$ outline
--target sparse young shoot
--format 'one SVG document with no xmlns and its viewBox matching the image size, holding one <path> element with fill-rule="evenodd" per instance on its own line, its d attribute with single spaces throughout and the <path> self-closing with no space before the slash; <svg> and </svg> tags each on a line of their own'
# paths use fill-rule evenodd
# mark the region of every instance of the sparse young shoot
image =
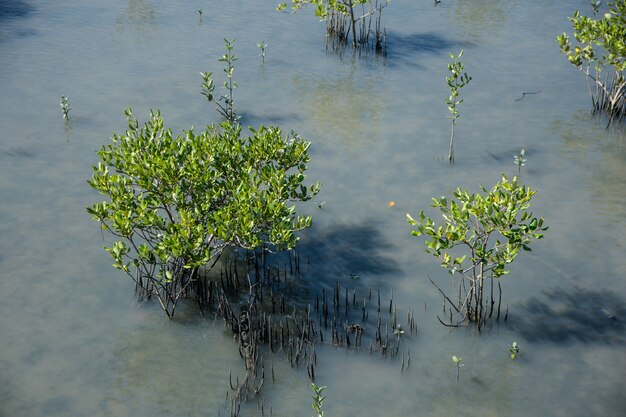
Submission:
<svg viewBox="0 0 626 417">
<path fill-rule="evenodd" d="M 525 166 L 526 159 L 524 158 L 525 154 L 525 149 L 522 148 L 519 154 L 514 156 L 514 162 L 518 167 L 518 172 L 521 172 L 521 167 L 524 166 Z"/>
<path fill-rule="evenodd" d="M 596 1 L 591 0 L 590 4 L 593 10 L 594 18 L 599 12 L 599 10 L 602 4 L 602 3 L 600 0 Z"/>
<path fill-rule="evenodd" d="M 520 352 L 520 348 L 516 341 L 514 341 L 508 349 L 511 355 L 511 359 L 515 359 L 519 353 Z"/>
<path fill-rule="evenodd" d="M 326 388 L 326 386 L 318 386 L 314 383 L 311 383 L 311 387 L 313 391 L 312 397 L 313 399 L 312 408 L 318 416 L 315 417 L 324 417 L 323 403 L 326 397 L 322 396 L 323 392 Z"/>
<path fill-rule="evenodd" d="M 214 84 L 212 72 L 200 72 L 203 80 L 201 85 L 202 89 L 201 93 L 206 97 L 209 102 L 214 102 L 217 110 L 225 119 L 234 124 L 238 123 L 239 117 L 236 113 L 234 107 L 234 91 L 237 87 L 237 83 L 233 81 L 234 63 L 238 60 L 233 51 L 235 39 L 230 40 L 224 39 L 226 52 L 218 61 L 225 63 L 224 71 L 226 75 L 226 80 L 223 84 L 223 88 L 226 90 L 226 94 L 221 95 L 215 100 L 214 93 L 215 86 Z"/>
<path fill-rule="evenodd" d="M 456 366 L 457 372 L 457 383 L 459 382 L 460 376 L 460 368 L 465 365 L 462 362 L 462 358 L 454 355 L 452 357 L 452 361 L 455 366 Z"/>
<path fill-rule="evenodd" d="M 203 79 L 203 83 L 201 85 L 202 89 L 201 90 L 201 94 L 205 96 L 209 102 L 213 102 L 214 98 L 213 94 L 215 87 L 212 75 L 214 75 L 210 72 L 200 72 Z"/>
<path fill-rule="evenodd" d="M 69 98 L 65 96 L 61 96 L 60 102 L 60 106 L 62 113 L 62 117 L 67 121 L 70 119 L 69 114 L 70 109 L 69 104 Z"/>
<path fill-rule="evenodd" d="M 458 55 L 450 54 L 451 61 L 448 67 L 448 69 L 451 75 L 446 78 L 447 83 L 450 90 L 450 94 L 446 101 L 450 113 L 449 117 L 451 121 L 451 135 L 448 158 L 449 162 L 454 162 L 454 139 L 456 122 L 460 115 L 457 106 L 463 102 L 459 97 L 460 90 L 470 82 L 472 78 L 464 71 L 464 66 L 460 59 L 463 55 L 463 51 L 462 49 Z"/>
<path fill-rule="evenodd" d="M 257 46 L 260 50 L 260 55 L 262 58 L 264 63 L 265 59 L 267 46 L 269 45 L 263 41 L 257 43 Z"/>
</svg>

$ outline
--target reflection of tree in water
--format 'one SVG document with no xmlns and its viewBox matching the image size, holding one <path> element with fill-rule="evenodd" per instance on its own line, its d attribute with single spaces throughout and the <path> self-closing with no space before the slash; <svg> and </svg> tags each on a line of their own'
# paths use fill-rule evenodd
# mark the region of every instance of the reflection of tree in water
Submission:
<svg viewBox="0 0 626 417">
<path fill-rule="evenodd" d="M 305 78 L 296 77 L 294 81 L 298 94 L 303 97 L 304 107 L 314 126 L 324 135 L 333 134 L 346 143 L 361 143 L 378 137 L 380 129 L 380 119 L 382 110 L 387 106 L 387 102 L 379 91 L 377 77 L 361 76 L 357 68 L 356 58 L 353 59 L 347 73 L 338 78 L 315 81 Z"/>
<path fill-rule="evenodd" d="M 598 208 L 600 215 L 613 224 L 626 223 L 626 162 L 626 130 L 623 125 L 610 129 L 605 129 L 605 119 L 595 116 L 586 111 L 582 111 L 571 120 L 562 124 L 556 121 L 551 128 L 562 135 L 561 153 L 562 157 L 569 159 L 573 165 L 586 167 L 590 175 L 584 186 L 590 190 L 593 202 Z"/>
<path fill-rule="evenodd" d="M 148 0 L 129 0 L 127 9 L 125 14 L 120 14 L 116 21 L 117 27 L 125 26 L 130 24 L 135 25 L 139 28 L 143 29 L 146 28 L 153 28 L 156 24 L 156 16 L 154 7 Z"/>
<path fill-rule="evenodd" d="M 612 292 L 588 290 L 577 288 L 560 288 L 546 292 L 540 296 L 531 298 L 524 305 L 521 317 L 511 317 L 510 321 L 513 328 L 528 341 L 566 342 L 575 340 L 588 343 L 604 343 L 609 344 L 626 342 L 626 303 Z"/>
<path fill-rule="evenodd" d="M 510 9 L 514 7 L 516 2 L 504 2 L 501 0 L 457 0 L 447 15 L 454 20 L 454 24 L 460 27 L 467 32 L 475 36 L 481 37 L 485 35 L 492 36 L 506 27 L 506 18 L 510 13 Z"/>
<path fill-rule="evenodd" d="M 619 146 L 611 149 L 604 149 L 602 153 L 602 163 L 597 164 L 597 169 L 593 174 L 591 179 L 593 192 L 597 195 L 596 202 L 597 200 L 602 215 L 611 219 L 615 219 L 623 224 L 626 220 L 626 148 L 623 146 Z"/>
<path fill-rule="evenodd" d="M 119 346 L 114 353 L 117 378 L 111 395 L 104 400 L 102 408 L 106 410 L 124 408 L 123 415 L 132 415 L 136 412 L 148 415 L 194 415 L 199 410 L 217 410 L 225 406 L 224 400 L 228 387 L 229 368 L 233 370 L 233 375 L 244 372 L 236 347 L 229 336 L 221 332 L 219 324 L 211 330 L 212 322 L 199 319 L 188 322 L 165 319 L 159 311 L 147 309 L 142 323 L 137 324 L 119 334 Z"/>
</svg>

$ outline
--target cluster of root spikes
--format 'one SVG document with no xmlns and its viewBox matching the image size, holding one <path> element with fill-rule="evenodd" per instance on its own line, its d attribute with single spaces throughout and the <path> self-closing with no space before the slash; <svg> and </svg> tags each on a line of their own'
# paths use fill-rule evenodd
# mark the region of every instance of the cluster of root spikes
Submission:
<svg viewBox="0 0 626 417">
<path fill-rule="evenodd" d="M 289 301 L 289 292 L 302 285 L 298 277 L 300 273 L 300 256 L 289 256 L 291 268 L 269 267 L 262 257 L 248 257 L 245 263 L 245 272 L 241 270 L 241 262 L 229 261 L 223 263 L 218 278 L 198 279 L 196 291 L 198 302 L 205 315 L 212 311 L 229 328 L 238 344 L 239 353 L 244 363 L 245 370 L 244 377 L 229 375 L 230 389 L 227 398 L 231 417 L 235 417 L 240 413 L 241 404 L 255 397 L 261 390 L 267 378 L 275 379 L 273 360 L 277 357 L 284 357 L 294 369 L 306 367 L 308 377 L 314 382 L 318 361 L 316 347 L 327 345 L 349 350 L 366 352 L 391 359 L 402 356 L 402 372 L 410 366 L 410 351 L 401 351 L 402 340 L 418 332 L 413 310 L 408 310 L 404 329 L 398 319 L 398 309 L 394 302 L 392 290 L 388 303 L 382 304 L 380 290 L 369 289 L 362 294 L 336 283 L 333 288 L 323 288 L 316 295 L 314 304 L 304 305 Z M 273 358 L 267 373 L 263 355 Z"/>
</svg>

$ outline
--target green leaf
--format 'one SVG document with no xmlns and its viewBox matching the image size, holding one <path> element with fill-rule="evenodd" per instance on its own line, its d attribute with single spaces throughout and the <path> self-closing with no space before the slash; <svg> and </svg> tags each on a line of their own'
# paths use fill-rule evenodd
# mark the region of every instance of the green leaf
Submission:
<svg viewBox="0 0 626 417">
<path fill-rule="evenodd" d="M 530 233 L 532 228 L 543 231 L 543 218 L 533 218 L 529 211 L 531 198 L 537 192 L 519 183 L 515 177 L 511 180 L 503 175 L 501 181 L 490 189 L 481 186 L 482 193 L 474 194 L 460 188 L 455 191 L 451 200 L 444 196 L 433 200 L 432 206 L 441 213 L 442 220 L 438 223 L 421 214 L 419 220 L 408 215 L 407 219 L 414 228 L 412 235 L 425 237 L 426 252 L 438 258 L 440 265 L 451 274 L 457 274 L 459 281 L 453 281 L 454 293 L 447 298 L 452 299 L 468 300 L 470 310 L 476 311 L 475 300 L 469 293 L 466 278 L 475 279 L 479 284 L 488 277 L 497 278 L 509 274 L 508 265 L 514 261 L 521 250 L 530 251 L 531 240 L 541 238 L 540 233 Z M 457 307 L 461 312 L 466 308 L 460 300 Z M 472 316 L 466 316 L 466 320 L 478 320 Z M 469 257 L 469 265 L 461 266 Z M 529 224 L 523 223 L 531 218 Z"/>
<path fill-rule="evenodd" d="M 210 126 L 200 132 L 188 131 L 176 136 L 165 127 L 159 111 L 153 112 L 143 125 L 133 118 L 130 109 L 126 111 L 129 129 L 123 134 L 114 134 L 110 143 L 97 152 L 98 158 L 89 185 L 101 193 L 105 200 L 87 207 L 86 211 L 102 228 L 121 238 L 106 249 L 114 260 L 113 266 L 130 274 L 129 268 L 136 269 L 131 275 L 147 285 L 161 285 L 163 280 L 172 282 L 188 275 L 188 271 L 206 264 L 227 245 L 253 249 L 263 246 L 276 250 L 296 247 L 298 232 L 311 226 L 311 217 L 299 215 L 294 204 L 314 197 L 319 189 L 319 183 L 309 188 L 305 182 L 310 143 L 295 134 L 283 135 L 280 129 L 261 127 L 245 135 L 240 125 L 227 122 L 218 127 Z"/>
</svg>

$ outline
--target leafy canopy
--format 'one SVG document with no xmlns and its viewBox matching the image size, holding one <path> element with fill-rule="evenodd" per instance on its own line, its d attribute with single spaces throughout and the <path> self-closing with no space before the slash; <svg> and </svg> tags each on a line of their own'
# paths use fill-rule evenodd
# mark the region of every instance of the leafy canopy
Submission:
<svg viewBox="0 0 626 417">
<path fill-rule="evenodd" d="M 197 134 L 192 129 L 175 137 L 170 130 L 164 128 L 161 114 L 151 112 L 149 120 L 142 127 L 127 108 L 128 129 L 124 135 L 113 135 L 112 142 L 97 152 L 100 159 L 88 183 L 107 198 L 87 208 L 87 212 L 118 240 L 106 249 L 114 259 L 114 267 L 125 271 L 136 280 L 147 277 L 157 285 L 163 285 L 177 280 L 184 271 L 205 265 L 228 245 L 251 249 L 264 245 L 274 249 L 293 248 L 298 240 L 295 232 L 311 226 L 311 217 L 296 215 L 292 202 L 309 200 L 318 190 L 318 184 L 307 188 L 304 184 L 310 143 L 293 133 L 284 137 L 279 129 L 261 126 L 258 130 L 250 129 L 250 136 L 243 136 L 241 126 L 225 122 L 219 128 L 212 126 Z M 136 275 L 129 273 L 134 267 Z"/>
<path fill-rule="evenodd" d="M 468 84 L 473 79 L 464 70 L 464 64 L 459 60 L 463 55 L 463 50 L 457 55 L 450 53 L 451 62 L 448 65 L 448 69 L 451 75 L 446 78 L 447 83 L 450 90 L 450 94 L 446 100 L 452 121 L 453 124 L 456 124 L 456 120 L 460 115 L 456 107 L 464 101 L 459 98 L 459 90 Z"/>
<path fill-rule="evenodd" d="M 564 33 L 557 37 L 561 50 L 568 58 L 570 62 L 578 68 L 582 67 L 583 63 L 595 63 L 599 71 L 606 65 L 612 66 L 616 73 L 623 73 L 626 69 L 626 0 L 618 0 L 608 3 L 609 9 L 601 18 L 582 16 L 579 11 L 575 12 L 573 17 L 569 18 L 574 28 L 574 36 L 578 44 L 573 45 L 568 35 Z"/>
<path fill-rule="evenodd" d="M 450 274 L 459 273 L 463 275 L 470 274 L 474 280 L 489 277 L 497 278 L 508 273 L 507 265 L 515 259 L 521 249 L 530 251 L 530 239 L 540 239 L 547 227 L 543 227 L 544 220 L 533 216 L 528 210 L 531 198 L 537 192 L 525 186 L 518 184 L 516 177 L 509 181 L 505 175 L 490 191 L 481 186 L 483 193 L 471 194 L 459 187 L 454 193 L 455 199 L 449 200 L 445 197 L 433 200 L 432 206 L 440 210 L 444 220 L 442 225 L 438 225 L 422 211 L 417 221 L 407 214 L 408 222 L 417 228 L 411 233 L 416 236 L 426 235 L 426 251 L 440 259 L 442 267 L 448 270 Z M 456 247 L 466 254 L 458 257 L 451 256 Z"/>
<path fill-rule="evenodd" d="M 450 200 L 444 197 L 433 199 L 433 207 L 438 208 L 443 217 L 443 224 L 438 225 L 422 211 L 417 221 L 407 214 L 409 223 L 417 228 L 411 233 L 416 236 L 426 235 L 426 251 L 439 259 L 443 268 L 447 269 L 449 273 L 458 277 L 453 282 L 453 290 L 450 296 L 438 287 L 444 298 L 460 316 L 460 320 L 455 324 L 452 319 L 452 310 L 450 310 L 450 325 L 456 326 L 464 322 L 476 322 L 479 330 L 486 319 L 492 317 L 495 301 L 493 295 L 493 280 L 509 273 L 508 266 L 517 256 L 521 250 L 530 251 L 530 239 L 540 239 L 547 228 L 543 226 L 543 219 L 534 217 L 529 211 L 531 197 L 537 192 L 525 186 L 519 185 L 515 176 L 511 181 L 503 175 L 501 180 L 490 191 L 481 186 L 483 193 L 471 194 L 459 187 L 454 193 L 454 199 Z M 492 283 L 490 293 L 485 295 L 485 279 Z M 498 319 L 500 305 L 498 302 Z"/>
<path fill-rule="evenodd" d="M 601 18 L 597 17 L 601 2 L 597 1 L 591 3 L 594 10 L 594 17 L 581 16 L 578 10 L 570 19 L 574 28 L 574 34 L 577 44 L 573 44 L 567 34 L 563 33 L 557 39 L 562 52 L 567 55 L 569 61 L 587 77 L 594 112 L 603 111 L 608 115 L 608 127 L 614 119 L 623 119 L 626 114 L 626 0 L 618 0 L 608 3 L 609 9 Z M 591 89 L 590 79 L 595 87 L 595 92 Z"/>
</svg>

